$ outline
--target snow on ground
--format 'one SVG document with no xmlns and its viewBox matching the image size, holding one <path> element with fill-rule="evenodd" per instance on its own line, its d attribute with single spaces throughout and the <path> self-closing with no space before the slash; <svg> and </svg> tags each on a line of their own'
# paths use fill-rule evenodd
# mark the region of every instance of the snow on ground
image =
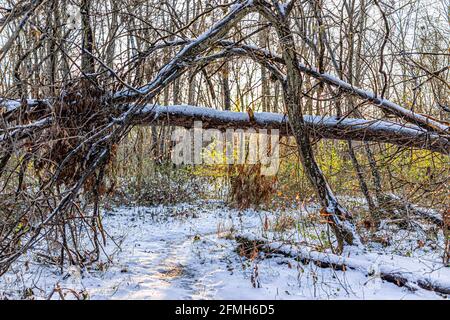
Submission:
<svg viewBox="0 0 450 320">
<path fill-rule="evenodd" d="M 378 276 L 368 277 L 358 271 L 349 270 L 344 272 L 321 268 L 314 265 L 303 265 L 293 259 L 275 255 L 269 258 L 249 260 L 238 255 L 232 234 L 247 232 L 263 235 L 269 233 L 273 236 L 277 234 L 268 225 L 274 226 L 281 216 L 292 215 L 297 218 L 306 216 L 304 211 L 292 209 L 287 213 L 247 210 L 242 212 L 230 209 L 219 201 L 200 201 L 196 204 L 183 204 L 175 206 L 143 207 L 122 207 L 105 213 L 104 224 L 113 241 L 109 240 L 105 251 L 113 258 L 109 263 L 106 258 L 94 268 L 83 270 L 72 267 L 62 273 L 54 267 L 38 264 L 31 254 L 14 265 L 12 269 L 0 279 L 0 298 L 20 298 L 26 294 L 29 298 L 48 298 L 54 287 L 59 287 L 67 299 L 84 296 L 93 299 L 442 299 L 443 297 L 432 292 L 420 289 L 414 292 L 383 281 Z M 450 270 L 439 265 L 439 257 L 422 252 L 421 256 L 401 257 L 392 253 L 388 249 L 372 248 L 371 252 L 359 253 L 359 257 L 373 261 L 374 269 L 381 262 L 408 268 L 417 272 L 432 273 L 450 279 Z M 297 228 L 288 232 L 281 230 L 278 236 L 295 241 L 305 241 L 305 233 Z M 320 228 L 310 234 L 324 234 Z M 60 298 L 56 292 L 51 298 Z"/>
</svg>

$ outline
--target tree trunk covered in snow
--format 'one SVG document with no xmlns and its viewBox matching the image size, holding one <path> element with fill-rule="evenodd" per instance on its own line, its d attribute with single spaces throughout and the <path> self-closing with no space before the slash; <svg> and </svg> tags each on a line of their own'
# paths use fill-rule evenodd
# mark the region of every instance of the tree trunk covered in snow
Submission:
<svg viewBox="0 0 450 320">
<path fill-rule="evenodd" d="M 321 268 L 331 268 L 336 270 L 345 271 L 349 269 L 360 271 L 367 276 L 378 276 L 383 280 L 390 282 L 398 286 L 407 288 L 413 291 L 417 290 L 417 287 L 443 294 L 450 294 L 450 282 L 444 278 L 431 277 L 421 273 L 403 270 L 397 266 L 379 264 L 379 274 L 371 274 L 371 262 L 364 259 L 359 258 L 341 256 L 330 253 L 311 250 L 301 247 L 293 246 L 277 242 L 270 242 L 249 234 L 242 234 L 235 237 L 239 245 L 238 251 L 244 254 L 254 251 L 259 251 L 274 254 L 280 254 L 297 260 L 305 264 L 312 263 Z"/>
<path fill-rule="evenodd" d="M 303 115 L 303 125 L 307 127 L 311 139 L 330 139 L 388 143 L 407 148 L 415 148 L 433 151 L 446 155 L 450 153 L 450 142 L 436 134 L 428 134 L 418 127 L 409 127 L 386 121 L 373 121 L 349 118 L 343 119 L 332 117 Z M 269 130 L 278 129 L 280 136 L 291 136 L 293 133 L 288 116 L 282 114 L 254 112 L 252 116 L 246 113 L 241 112 L 223 111 L 205 107 L 182 105 L 171 105 L 163 106 L 152 104 L 142 106 L 133 116 L 132 123 L 138 125 L 147 125 L 178 126 L 192 129 L 195 121 L 202 121 L 203 129 L 217 129 L 223 131 L 227 129 L 265 129 Z M 18 142 L 32 134 L 50 127 L 53 121 L 52 116 L 49 116 L 23 126 L 12 127 L 8 132 L 10 138 Z M 5 113 L 8 117 L 13 117 L 13 112 L 17 112 L 21 105 L 21 101 L 7 100 L 0 102 L 0 106 L 7 105 L 10 111 Z M 29 112 L 26 116 L 33 115 L 33 109 L 40 110 L 48 108 L 47 103 L 43 101 L 34 101 L 28 100 L 28 106 Z M 113 115 L 130 109 L 134 105 L 122 105 L 110 110 Z M 8 137 L 0 136 L 0 143 L 6 143 Z M 169 97 L 166 95 L 162 102 L 169 102 Z"/>
</svg>

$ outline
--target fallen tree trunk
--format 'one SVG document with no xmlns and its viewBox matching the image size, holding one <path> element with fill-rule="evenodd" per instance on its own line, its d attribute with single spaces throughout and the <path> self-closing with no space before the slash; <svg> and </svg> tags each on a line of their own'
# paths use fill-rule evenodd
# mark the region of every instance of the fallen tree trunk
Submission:
<svg viewBox="0 0 450 320">
<path fill-rule="evenodd" d="M 427 132 L 419 127 L 402 125 L 392 122 L 377 120 L 368 120 L 347 118 L 341 119 L 334 117 L 328 117 L 304 115 L 305 124 L 310 127 L 313 138 L 383 142 L 394 144 L 399 146 L 430 150 L 444 154 L 450 154 L 450 142 L 436 134 Z M 188 128 L 193 127 L 195 121 L 202 121 L 202 128 L 207 129 L 213 128 L 221 130 L 232 129 L 278 129 L 281 136 L 291 135 L 287 115 L 272 113 L 256 113 L 252 115 L 240 112 L 224 111 L 208 108 L 183 105 L 163 106 L 147 105 L 134 115 L 133 122 L 137 124 L 146 124 L 173 125 Z"/>
<path fill-rule="evenodd" d="M 240 246 L 241 251 L 244 253 L 255 250 L 271 253 L 279 254 L 299 260 L 304 264 L 313 263 L 322 268 L 331 268 L 343 271 L 350 269 L 360 271 L 369 277 L 372 263 L 368 260 L 364 260 L 335 255 L 330 253 L 325 253 L 292 246 L 277 242 L 269 242 L 264 239 L 260 239 L 251 234 L 245 234 L 234 237 Z M 381 279 L 395 284 L 400 287 L 404 286 L 414 291 L 418 287 L 443 294 L 450 294 L 450 280 L 447 278 L 442 279 L 434 276 L 422 274 L 387 265 L 380 265 L 379 272 Z"/>
<path fill-rule="evenodd" d="M 347 118 L 339 119 L 334 117 L 304 115 L 305 124 L 310 128 L 313 138 L 317 138 L 362 141 L 385 142 L 403 147 L 409 147 L 428 150 L 447 155 L 450 153 L 450 141 L 436 133 L 431 133 L 412 125 L 404 125 L 388 121 Z M 203 107 L 183 105 L 164 106 L 156 105 L 145 105 L 133 116 L 132 123 L 139 125 L 171 125 L 192 128 L 195 121 L 202 121 L 203 129 L 217 129 L 223 131 L 227 129 L 278 129 L 281 136 L 290 136 L 291 132 L 287 116 L 282 114 L 257 112 L 251 115 L 241 112 L 224 111 Z M 52 123 L 51 118 L 48 117 L 29 124 L 6 129 L 0 128 L 0 142 L 6 140 L 7 137 L 16 140 L 29 136 L 33 131 L 47 128 Z M 3 116 L 13 119 L 13 113 L 19 109 L 21 102 L 13 100 L 2 100 L 0 104 L 6 111 Z M 43 108 L 42 103 L 29 99 L 27 103 L 28 114 L 33 114 L 35 107 L 42 113 Z M 122 105 L 110 114 L 120 113 L 127 110 L 133 105 Z"/>
</svg>

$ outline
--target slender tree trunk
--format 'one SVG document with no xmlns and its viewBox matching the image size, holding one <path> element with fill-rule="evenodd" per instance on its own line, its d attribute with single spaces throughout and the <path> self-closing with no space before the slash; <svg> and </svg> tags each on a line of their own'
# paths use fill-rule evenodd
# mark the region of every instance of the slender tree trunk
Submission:
<svg viewBox="0 0 450 320">
<path fill-rule="evenodd" d="M 362 168 L 358 161 L 355 153 L 353 147 L 351 140 L 348 140 L 348 148 L 350 157 L 353 165 L 357 174 L 357 176 L 360 188 L 366 200 L 371 214 L 375 211 L 376 207 L 370 194 L 370 192 L 364 177 L 364 173 Z"/>
<path fill-rule="evenodd" d="M 95 70 L 94 48 L 94 38 L 90 20 L 91 12 L 90 14 L 91 6 L 91 0 L 81 0 L 81 4 L 80 9 L 82 25 L 82 47 L 81 60 L 82 58 L 81 67 L 82 71 L 87 74 L 94 74 Z"/>
<path fill-rule="evenodd" d="M 58 1 L 54 0 L 51 3 L 50 8 L 52 13 L 49 17 L 51 28 L 52 37 L 48 43 L 49 64 L 48 65 L 48 80 L 49 84 L 48 89 L 48 96 L 56 96 L 55 88 L 56 76 L 57 68 L 56 70 L 57 62 L 57 53 L 56 49 L 57 45 L 56 41 L 59 37 L 59 27 L 58 29 L 59 21 L 59 15 Z"/>
<path fill-rule="evenodd" d="M 116 39 L 117 35 L 116 34 L 118 30 L 119 26 L 118 25 L 118 7 L 117 0 L 110 0 L 110 4 L 112 12 L 111 15 L 111 25 L 109 29 L 108 38 L 108 43 L 106 51 L 106 63 L 109 67 L 113 67 L 113 63 L 115 54 L 116 46 Z"/>
<path fill-rule="evenodd" d="M 269 95 L 270 95 L 269 90 L 270 89 L 269 84 L 267 72 L 267 69 L 263 66 L 261 64 L 260 68 L 261 72 L 261 101 L 262 111 L 265 112 L 270 112 Z M 259 42 L 259 46 L 265 50 L 268 42 L 268 31 L 269 30 L 265 29 L 260 32 Z M 263 15 L 260 15 L 260 20 L 258 21 L 262 24 L 266 22 Z"/>
<path fill-rule="evenodd" d="M 349 16 L 347 21 L 349 21 L 347 43 L 348 43 L 347 66 L 347 79 L 349 83 L 358 85 L 360 84 L 361 70 L 360 66 L 361 62 L 360 59 L 362 44 L 362 37 L 361 35 L 364 29 L 365 23 L 365 1 L 362 0 L 360 4 L 360 12 L 357 26 L 354 26 L 355 1 L 351 1 L 351 3 L 347 5 L 349 9 L 347 11 Z M 357 175 L 358 180 L 361 191 L 366 199 L 372 219 L 376 222 L 379 218 L 376 214 L 376 207 L 371 195 L 362 170 L 353 148 L 352 142 L 349 139 L 348 144 L 349 154 Z M 348 97 L 347 102 L 348 106 L 348 110 L 343 110 L 346 114 L 352 110 L 362 116 L 356 108 L 356 103 L 354 97 Z M 356 33 L 356 27 L 359 27 L 360 35 L 356 44 L 356 57 L 355 54 L 355 41 L 354 36 Z M 365 144 L 366 153 L 367 151 L 367 144 Z M 355 69 L 352 67 L 355 63 Z M 342 69 L 340 73 L 342 78 Z"/>
<path fill-rule="evenodd" d="M 228 62 L 225 62 L 222 68 L 221 78 L 222 82 L 223 100 L 224 111 L 225 110 L 231 110 L 231 94 L 229 82 L 229 66 Z"/>
</svg>

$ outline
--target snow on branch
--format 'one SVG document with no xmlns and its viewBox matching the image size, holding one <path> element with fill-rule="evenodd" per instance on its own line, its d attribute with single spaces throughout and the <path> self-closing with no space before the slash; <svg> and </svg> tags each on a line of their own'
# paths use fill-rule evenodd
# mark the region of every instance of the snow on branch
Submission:
<svg viewBox="0 0 450 320">
<path fill-rule="evenodd" d="M 192 55 L 194 47 L 197 54 L 209 45 L 216 45 L 221 46 L 227 49 L 229 55 L 246 56 L 265 66 L 279 79 L 281 74 L 279 70 L 274 66 L 273 62 L 284 65 L 285 62 L 282 57 L 273 54 L 267 50 L 252 45 L 238 44 L 220 38 L 229 27 L 238 20 L 235 16 L 239 13 L 244 14 L 251 5 L 251 0 L 233 8 L 232 12 L 209 30 L 202 34 L 197 39 L 178 41 L 169 45 L 186 45 L 165 67 L 163 67 L 160 71 L 155 80 L 140 89 L 140 95 L 134 92 L 124 91 L 115 94 L 114 97 L 119 100 L 126 96 L 129 102 L 136 98 L 149 93 L 160 82 L 166 81 L 171 78 L 171 73 L 174 74 L 172 69 L 180 69 L 183 64 L 183 60 L 190 56 L 192 61 L 196 60 L 199 62 L 203 61 Z M 387 99 L 379 97 L 375 93 L 354 86 L 328 73 L 320 73 L 316 68 L 306 66 L 305 64 L 299 63 L 298 67 L 300 71 L 328 84 L 338 88 L 343 91 L 368 101 L 381 109 L 387 113 L 392 114 L 402 119 L 407 122 L 417 125 L 429 131 L 436 132 L 447 135 L 450 133 L 450 129 L 448 125 L 430 117 L 414 112 L 399 105 Z M 216 59 L 222 58 L 226 55 L 220 54 L 216 54 Z M 223 30 L 220 33 L 216 30 Z"/>
<path fill-rule="evenodd" d="M 346 140 L 369 141 L 384 142 L 406 147 L 425 149 L 449 155 L 450 145 L 448 140 L 434 133 L 430 133 L 416 126 L 408 126 L 388 121 L 355 119 L 350 118 L 340 119 L 333 117 L 305 115 L 304 119 L 313 137 L 318 138 Z M 287 116 L 282 114 L 259 112 L 255 112 L 252 117 L 247 113 L 242 112 L 224 111 L 203 107 L 184 105 L 163 106 L 157 105 L 145 105 L 134 115 L 133 123 L 137 124 L 174 125 L 188 128 L 193 127 L 195 121 L 201 121 L 204 129 L 212 128 L 222 130 L 230 128 L 276 129 L 280 130 L 280 134 L 286 136 L 291 134 Z M 130 108 L 129 105 L 121 108 Z"/>
<path fill-rule="evenodd" d="M 135 110 L 131 116 L 133 124 L 150 125 L 174 125 L 189 128 L 193 127 L 194 121 L 202 121 L 205 129 L 212 128 L 223 130 L 228 128 L 241 129 L 253 128 L 258 129 L 278 129 L 281 135 L 287 136 L 291 134 L 289 122 L 286 115 L 276 113 L 256 112 L 250 117 L 248 113 L 243 112 L 223 111 L 206 107 L 183 105 L 162 106 L 158 105 L 147 105 L 127 104 L 114 107 L 114 114 L 128 114 L 130 110 Z M 450 144 L 449 140 L 437 133 L 431 133 L 415 125 L 406 125 L 388 121 L 378 120 L 369 120 L 350 118 L 338 118 L 330 116 L 319 116 L 305 115 L 304 120 L 314 138 L 363 141 L 385 142 L 404 147 L 410 147 L 438 152 L 446 155 L 450 154 Z M 52 117 L 46 118 L 26 125 L 8 128 L 8 134 L 4 131 L 0 140 L 4 140 L 8 137 L 18 139 L 27 137 L 34 130 L 46 129 L 52 122 Z M 18 100 L 0 100 L 0 106 L 6 110 L 7 115 L 11 114 L 22 105 Z M 33 112 L 33 108 L 42 108 L 42 101 L 29 99 L 27 103 L 28 112 Z"/>
<path fill-rule="evenodd" d="M 295 258 L 305 264 L 312 263 L 323 268 L 331 268 L 344 271 L 351 269 L 359 271 L 369 276 L 372 268 L 373 262 L 363 255 L 357 258 L 346 256 L 339 256 L 331 253 L 315 251 L 301 246 L 294 246 L 275 241 L 271 242 L 251 234 L 247 233 L 235 236 L 237 242 L 242 246 L 242 250 L 255 249 L 267 252 L 281 254 L 288 257 Z M 384 263 L 378 266 L 379 275 L 382 279 L 400 286 L 404 286 L 413 291 L 420 288 L 445 294 L 450 294 L 450 274 L 447 270 L 443 270 L 435 275 L 425 274 Z"/>
<path fill-rule="evenodd" d="M 387 99 L 382 98 L 371 92 L 354 86 L 334 76 L 327 73 L 320 73 L 316 68 L 307 66 L 301 63 L 299 63 L 298 67 L 300 71 L 328 84 L 338 88 L 343 91 L 368 101 L 386 112 L 396 116 L 430 131 L 442 133 L 447 135 L 450 133 L 450 129 L 448 125 L 425 115 L 419 114 L 405 108 Z M 252 58 L 259 57 L 258 60 L 267 59 L 281 64 L 285 64 L 284 60 L 279 56 L 273 54 L 266 50 L 250 45 L 234 45 L 229 41 L 223 41 L 218 43 L 234 49 L 234 51 L 240 55 L 247 55 Z M 237 51 L 238 47 L 241 51 Z"/>
</svg>

